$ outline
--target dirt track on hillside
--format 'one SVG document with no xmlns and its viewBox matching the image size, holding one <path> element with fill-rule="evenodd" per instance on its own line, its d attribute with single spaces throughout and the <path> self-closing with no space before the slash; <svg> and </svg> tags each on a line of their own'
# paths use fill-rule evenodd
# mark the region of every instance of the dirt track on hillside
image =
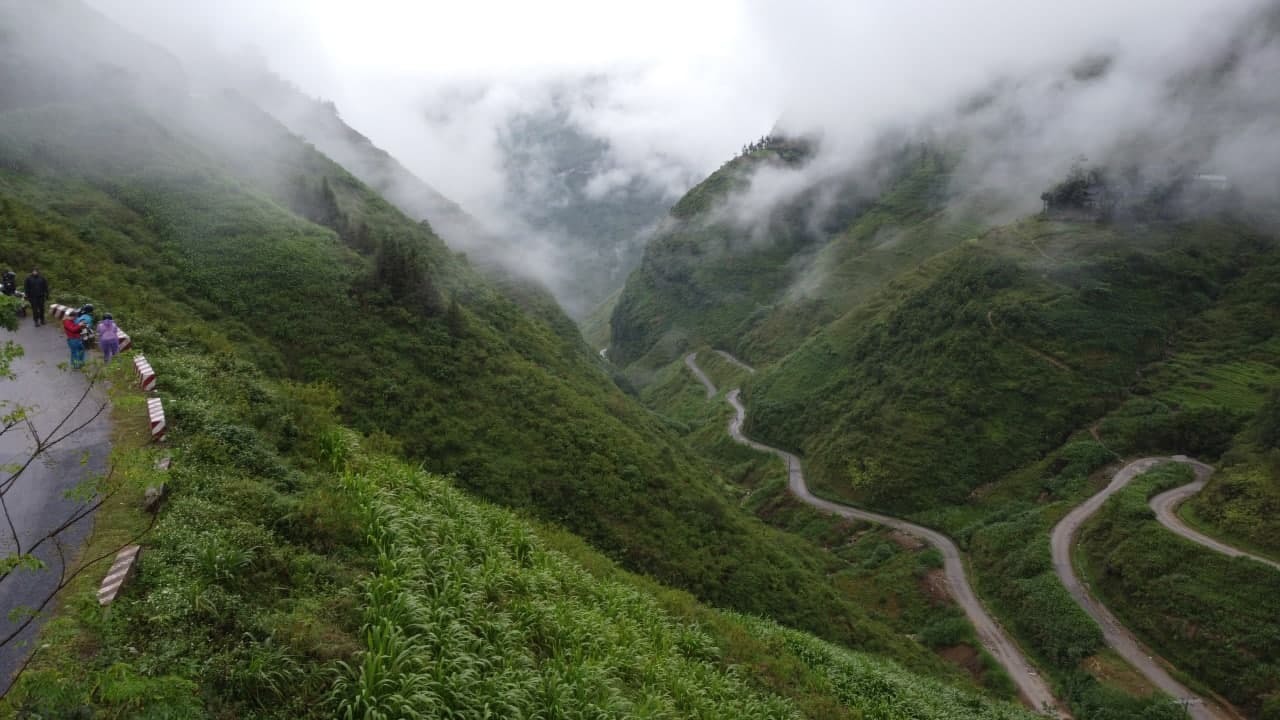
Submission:
<svg viewBox="0 0 1280 720">
<path fill-rule="evenodd" d="M 740 390 L 734 389 L 725 400 L 734 408 L 735 414 L 727 428 L 733 440 L 757 450 L 780 457 L 787 466 L 789 490 L 801 501 L 821 511 L 845 517 L 884 525 L 922 539 L 937 548 L 943 554 L 946 585 L 950 595 L 964 611 L 973 625 L 984 648 L 1005 668 L 1025 703 L 1037 711 L 1047 712 L 1061 718 L 1071 717 L 1057 701 L 1047 683 L 1037 674 L 1020 649 L 987 612 L 975 595 L 968 580 L 960 551 L 948 537 L 937 531 L 896 518 L 829 501 L 815 496 L 808 489 L 799 458 L 789 452 L 750 440 L 742 432 L 746 411 L 740 399 Z M 685 363 L 707 390 L 709 399 L 717 393 L 716 387 L 696 363 L 696 352 L 685 355 Z M 731 361 L 747 369 L 751 369 L 730 356 Z"/>
</svg>

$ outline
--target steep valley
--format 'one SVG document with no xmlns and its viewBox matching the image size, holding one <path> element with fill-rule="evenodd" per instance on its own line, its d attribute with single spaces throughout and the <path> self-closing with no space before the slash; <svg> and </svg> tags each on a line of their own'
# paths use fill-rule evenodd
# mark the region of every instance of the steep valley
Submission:
<svg viewBox="0 0 1280 720">
<path fill-rule="evenodd" d="M 605 300 L 577 324 L 543 285 L 464 248 L 514 251 L 319 101 L 271 73 L 200 71 L 77 0 L 0 4 L 0 60 L 14 72 L 0 91 L 0 263 L 50 278 L 51 302 L 112 312 L 136 347 L 112 366 L 92 357 L 83 377 L 110 398 L 111 461 L 65 498 L 97 505 L 87 541 L 56 545 L 68 571 L 39 608 L 4 608 L 11 624 L 38 617 L 40 640 L 17 649 L 0 717 L 279 718 L 555 717 L 947 719 L 1280 718 L 1280 520 L 1280 216 L 1273 205 L 1197 166 L 1169 164 L 1169 179 L 1138 182 L 1128 156 L 1004 196 L 972 179 L 995 151 L 958 130 L 895 130 L 856 152 L 833 136 L 775 131 L 748 146 L 677 201 L 640 249 L 636 234 L 662 198 L 633 176 L 641 196 L 593 197 L 578 177 L 571 188 L 587 215 L 531 191 L 525 208 L 586 244 L 626 244 L 581 271 L 580 296 Z M 141 557 L 118 598 L 100 605 L 96 592 L 118 550 L 136 543 Z M 1179 99 L 1228 83 L 1237 67 L 1226 61 L 1179 75 Z M 16 300 L 0 295 L 0 374 L 18 357 Z M 21 551 L 4 558 L 0 584 L 52 571 Z M 0 397 L 0 433 L 23 432 L 26 409 Z M 957 126 L 1021 89 L 1013 82 L 961 111 Z M 0 505 L 8 509 L 23 463 L 0 468 Z M 131 362 L 143 351 L 160 381 L 143 392 Z M 49 366 L 11 381 L 56 383 L 74 368 Z M 616 239 L 601 215 L 612 207 L 636 215 Z M 144 412 L 158 398 L 169 418 L 163 442 Z M 605 146 L 574 136 L 568 148 L 605 163 Z M 26 338 L 64 342 L 60 328 L 23 328 Z M 529 164 L 552 127 L 524 137 Z M 1261 23 L 1262 38 L 1280 37 L 1280 10 Z M 636 265 L 622 288 L 607 274 Z"/>
</svg>

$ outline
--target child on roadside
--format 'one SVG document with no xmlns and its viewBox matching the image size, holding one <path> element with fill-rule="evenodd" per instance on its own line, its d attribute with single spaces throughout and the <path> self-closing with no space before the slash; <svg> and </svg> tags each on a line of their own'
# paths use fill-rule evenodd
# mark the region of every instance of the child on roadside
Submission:
<svg viewBox="0 0 1280 720">
<path fill-rule="evenodd" d="M 97 327 L 98 343 L 102 350 L 104 358 L 104 363 L 110 363 L 113 357 L 119 353 L 119 345 L 118 328 L 115 324 L 111 313 L 105 313 L 102 320 Z"/>
<path fill-rule="evenodd" d="M 85 363 L 85 349 L 80 330 L 85 326 L 78 320 L 69 316 L 63 320 L 63 327 L 70 352 L 70 361 L 72 369 L 81 369 Z"/>
</svg>

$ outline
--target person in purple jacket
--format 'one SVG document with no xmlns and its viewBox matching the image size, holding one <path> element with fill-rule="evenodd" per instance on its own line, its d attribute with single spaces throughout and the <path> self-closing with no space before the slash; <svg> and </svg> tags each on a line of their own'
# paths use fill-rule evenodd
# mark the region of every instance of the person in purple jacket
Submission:
<svg viewBox="0 0 1280 720">
<path fill-rule="evenodd" d="M 111 313 L 106 313 L 97 327 L 97 339 L 104 356 L 104 363 L 109 363 L 115 355 L 119 354 L 119 343 L 118 328 L 115 324 Z"/>
</svg>

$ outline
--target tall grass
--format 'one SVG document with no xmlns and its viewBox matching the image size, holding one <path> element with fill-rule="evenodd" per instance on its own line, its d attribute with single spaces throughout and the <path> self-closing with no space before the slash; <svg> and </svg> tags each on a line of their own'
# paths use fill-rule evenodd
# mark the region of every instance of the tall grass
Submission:
<svg viewBox="0 0 1280 720">
<path fill-rule="evenodd" d="M 400 464 L 357 456 L 358 469 L 343 474 L 343 492 L 360 517 L 376 567 L 360 588 L 364 606 L 363 649 L 353 663 L 343 663 L 330 695 L 338 717 L 353 719 L 441 717 L 632 718 L 801 718 L 792 700 L 762 689 L 752 670 L 728 664 L 706 629 L 666 613 L 653 596 L 631 584 L 595 576 L 567 556 L 549 548 L 529 526 L 510 512 L 468 499 L 443 479 Z M 755 617 L 728 615 L 728 621 L 761 639 L 781 656 L 798 660 L 811 684 L 866 718 L 1027 718 L 1016 705 L 996 702 L 906 671 L 890 661 L 846 650 Z"/>
<path fill-rule="evenodd" d="M 343 487 L 363 518 L 367 541 L 376 555 L 376 570 L 364 583 L 364 648 L 357 661 L 344 665 L 333 689 L 333 702 L 342 718 L 509 717 L 688 717 L 799 718 L 788 701 L 754 689 L 735 671 L 720 665 L 718 651 L 705 631 L 665 615 L 651 597 L 623 584 L 599 581 L 563 555 L 543 548 L 530 529 L 508 512 L 465 499 L 443 480 L 396 464 L 375 462 L 363 472 L 346 474 Z"/>
</svg>

